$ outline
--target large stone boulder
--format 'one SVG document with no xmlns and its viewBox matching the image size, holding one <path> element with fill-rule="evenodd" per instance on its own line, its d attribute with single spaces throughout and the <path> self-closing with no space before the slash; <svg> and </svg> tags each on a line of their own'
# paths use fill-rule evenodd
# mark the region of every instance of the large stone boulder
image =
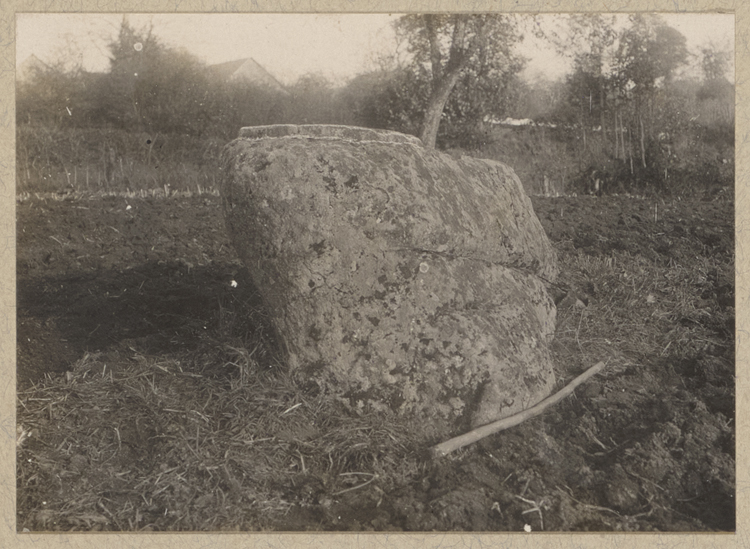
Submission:
<svg viewBox="0 0 750 549">
<path fill-rule="evenodd" d="M 391 410 L 414 417 L 428 437 L 496 420 L 531 406 L 551 393 L 554 377 L 548 346 L 555 327 L 555 308 L 542 283 L 557 274 L 556 257 L 516 174 L 505 164 L 465 157 L 458 159 L 423 147 L 419 139 L 393 132 L 338 126 L 271 126 L 245 128 L 223 151 L 221 189 L 227 227 L 235 248 L 265 299 L 290 365 L 358 410 Z"/>
</svg>

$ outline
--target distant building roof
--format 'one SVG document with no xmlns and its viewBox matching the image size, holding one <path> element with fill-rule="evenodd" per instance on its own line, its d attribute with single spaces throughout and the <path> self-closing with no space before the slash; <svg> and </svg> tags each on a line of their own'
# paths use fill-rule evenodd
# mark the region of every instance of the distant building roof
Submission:
<svg viewBox="0 0 750 549">
<path fill-rule="evenodd" d="M 252 58 L 246 58 L 213 65 L 209 66 L 218 76 L 225 80 L 234 82 L 239 81 L 243 81 L 255 85 L 266 87 L 272 90 L 284 93 L 288 93 L 282 84 L 277 80 L 264 68 Z"/>
</svg>

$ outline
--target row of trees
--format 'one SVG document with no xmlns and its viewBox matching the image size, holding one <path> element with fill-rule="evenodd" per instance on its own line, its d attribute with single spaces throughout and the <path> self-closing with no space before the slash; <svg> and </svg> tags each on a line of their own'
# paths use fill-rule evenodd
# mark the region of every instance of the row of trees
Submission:
<svg viewBox="0 0 750 549">
<path fill-rule="evenodd" d="M 38 72 L 31 81 L 18 85 L 18 122 L 63 127 L 103 127 L 155 133 L 171 133 L 232 139 L 240 126 L 277 123 L 341 123 L 396 130 L 420 136 L 426 146 L 474 148 L 493 139 L 490 121 L 510 116 L 534 119 L 566 130 L 557 134 L 577 157 L 581 174 L 599 173 L 602 180 L 633 178 L 664 189 L 682 154 L 701 139 L 733 145 L 733 87 L 726 79 L 729 55 L 712 46 L 700 52 L 701 80 L 677 77 L 691 58 L 683 36 L 656 15 L 632 15 L 625 23 L 606 15 L 570 15 L 562 33 L 538 33 L 572 62 L 572 71 L 564 81 L 526 83 L 518 77 L 525 64 L 515 48 L 522 39 L 518 19 L 500 15 L 425 15 L 407 15 L 396 21 L 397 38 L 406 46 L 404 59 L 383 61 L 381 69 L 358 76 L 337 89 L 320 76 L 306 75 L 284 91 L 226 82 L 187 52 L 165 47 L 150 28 L 135 29 L 124 18 L 117 37 L 109 44 L 110 71 L 103 74 L 86 73 L 79 67 L 52 66 Z"/>
<path fill-rule="evenodd" d="M 703 74 L 700 82 L 686 78 L 675 79 L 678 72 L 686 66 L 691 56 L 684 36 L 666 24 L 660 16 L 638 14 L 629 16 L 628 24 L 618 30 L 614 16 L 596 15 L 574 15 L 569 18 L 568 32 L 563 37 L 547 36 L 559 52 L 572 58 L 573 71 L 566 80 L 565 99 L 552 114 L 552 118 L 576 127 L 579 133 L 579 154 L 586 160 L 596 159 L 604 179 L 623 178 L 623 171 L 646 180 L 655 187 L 669 186 L 671 168 L 681 163 L 679 156 L 703 137 L 733 144 L 733 87 L 726 78 L 730 55 L 713 46 L 705 46 L 700 53 L 700 64 Z"/>
<path fill-rule="evenodd" d="M 150 28 L 134 29 L 124 17 L 117 37 L 109 44 L 110 70 L 104 74 L 86 73 L 80 66 L 68 67 L 65 61 L 38 71 L 32 81 L 20 84 L 18 91 L 19 121 L 77 127 L 106 126 L 129 130 L 223 136 L 236 134 L 236 126 L 269 123 L 349 123 L 395 129 L 421 135 L 427 146 L 435 147 L 441 120 L 446 137 L 461 137 L 473 132 L 487 114 L 506 111 L 511 89 L 523 64 L 512 48 L 521 38 L 511 20 L 501 16 L 403 16 L 397 23 L 398 38 L 408 44 L 409 60 L 405 63 L 383 63 L 383 69 L 357 77 L 338 90 L 320 75 L 305 75 L 284 92 L 224 81 L 189 53 L 163 46 Z"/>
</svg>

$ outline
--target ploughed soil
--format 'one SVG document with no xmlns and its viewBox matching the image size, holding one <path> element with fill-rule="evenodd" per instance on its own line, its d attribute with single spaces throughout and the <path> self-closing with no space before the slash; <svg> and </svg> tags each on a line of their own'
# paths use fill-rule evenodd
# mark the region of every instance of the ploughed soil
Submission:
<svg viewBox="0 0 750 549">
<path fill-rule="evenodd" d="M 252 360 L 280 372 L 263 379 L 270 392 L 255 396 L 269 409 L 276 376 L 286 375 L 274 359 L 260 299 L 226 238 L 218 196 L 29 196 L 17 202 L 18 530 L 206 530 L 210 529 L 472 531 L 726 531 L 735 529 L 734 215 L 731 197 L 707 200 L 645 199 L 625 196 L 533 198 L 534 208 L 560 258 L 561 274 L 549 289 L 558 306 L 558 326 L 554 348 L 560 387 L 597 362 L 607 361 L 606 369 L 542 415 L 436 460 L 409 444 L 408 426 L 348 428 L 346 413 L 305 429 L 301 419 L 293 428 L 249 419 L 242 445 L 235 436 L 213 459 L 206 445 L 223 441 L 221 429 L 173 434 L 169 423 L 180 404 L 161 405 L 154 395 L 165 394 L 159 375 L 170 370 L 175 385 L 207 375 L 199 363 L 219 360 L 209 349 L 222 348 L 224 364 L 238 365 L 236 356 L 258 355 Z M 238 368 L 205 398 L 234 399 L 252 371 Z M 281 422 L 314 407 L 286 379 L 289 400 L 274 417 Z M 252 471 L 241 452 L 271 451 Z M 102 379 L 112 381 L 112 392 L 93 392 Z M 175 454 L 169 446 L 197 437 Z M 213 420 L 202 403 L 202 428 Z M 200 455 L 200 466 L 182 468 L 184 463 Z M 228 412 L 222 425 L 234 425 Z"/>
</svg>

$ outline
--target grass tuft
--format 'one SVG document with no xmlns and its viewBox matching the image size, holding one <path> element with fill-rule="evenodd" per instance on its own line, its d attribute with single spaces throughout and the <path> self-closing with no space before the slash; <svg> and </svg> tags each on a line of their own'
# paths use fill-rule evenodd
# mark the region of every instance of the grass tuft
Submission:
<svg viewBox="0 0 750 549">
<path fill-rule="evenodd" d="M 291 507 L 331 502 L 366 481 L 374 492 L 408 482 L 417 470 L 405 425 L 393 424 L 378 416 L 354 417 L 335 401 L 306 391 L 288 374 L 270 374 L 256 359 L 260 349 L 225 345 L 212 354 L 202 354 L 183 360 L 133 354 L 127 358 L 111 353 L 85 354 L 64 377 L 49 379 L 19 394 L 19 423 L 29 435 L 19 447 L 19 507 L 26 510 L 18 526 L 36 530 L 209 530 L 231 528 L 254 530 L 270 528 L 282 521 Z"/>
</svg>

